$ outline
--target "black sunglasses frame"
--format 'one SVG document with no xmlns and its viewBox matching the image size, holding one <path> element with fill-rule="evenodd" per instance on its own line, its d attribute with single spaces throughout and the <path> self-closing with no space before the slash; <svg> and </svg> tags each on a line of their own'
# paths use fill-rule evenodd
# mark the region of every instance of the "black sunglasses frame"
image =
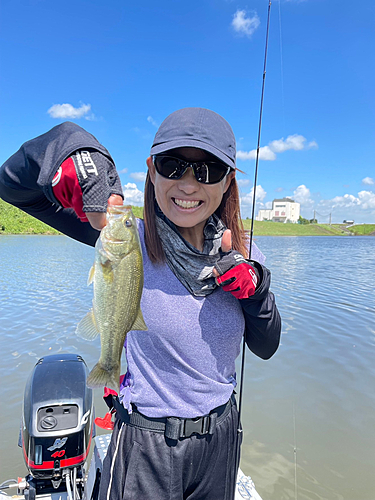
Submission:
<svg viewBox="0 0 375 500">
<path fill-rule="evenodd" d="M 177 180 L 182 178 L 188 168 L 191 167 L 197 182 L 204 184 L 215 184 L 221 182 L 229 172 L 232 168 L 219 161 L 189 161 L 183 160 L 179 158 L 168 155 L 163 155 L 161 154 L 152 156 L 152 159 L 157 172 L 163 177 L 168 179 Z M 215 168 L 220 167 L 226 168 L 226 172 L 222 171 L 222 174 L 219 179 L 212 182 L 208 182 L 201 179 L 198 169 L 203 166 L 207 167 L 209 172 L 210 166 Z M 173 176 L 164 175 L 159 169 L 157 163 L 157 159 L 168 158 L 177 162 L 176 172 L 178 168 L 179 173 L 172 177 Z"/>
</svg>

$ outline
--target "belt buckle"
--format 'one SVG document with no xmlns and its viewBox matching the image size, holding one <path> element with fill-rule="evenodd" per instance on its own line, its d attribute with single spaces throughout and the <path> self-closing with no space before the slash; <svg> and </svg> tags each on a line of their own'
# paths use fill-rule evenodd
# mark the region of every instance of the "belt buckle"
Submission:
<svg viewBox="0 0 375 500">
<path fill-rule="evenodd" d="M 204 435 L 208 433 L 209 427 L 210 416 L 203 417 L 199 417 L 195 419 L 185 419 L 183 427 L 183 437 L 189 437 L 194 434 Z"/>
</svg>

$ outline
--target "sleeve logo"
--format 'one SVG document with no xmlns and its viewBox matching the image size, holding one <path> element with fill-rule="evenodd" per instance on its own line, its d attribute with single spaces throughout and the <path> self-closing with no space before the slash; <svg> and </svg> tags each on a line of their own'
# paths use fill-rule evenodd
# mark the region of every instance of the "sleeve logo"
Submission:
<svg viewBox="0 0 375 500">
<path fill-rule="evenodd" d="M 77 151 L 75 155 L 75 156 L 79 170 L 83 178 L 83 179 L 87 179 L 88 175 L 93 174 L 97 176 L 98 176 L 98 173 L 97 168 L 93 160 L 92 159 L 89 151 Z"/>
</svg>

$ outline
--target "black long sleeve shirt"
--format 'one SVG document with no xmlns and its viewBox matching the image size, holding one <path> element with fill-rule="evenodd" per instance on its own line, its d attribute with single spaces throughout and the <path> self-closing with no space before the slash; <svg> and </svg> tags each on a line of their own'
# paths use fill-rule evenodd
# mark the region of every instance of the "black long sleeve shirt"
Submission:
<svg viewBox="0 0 375 500">
<path fill-rule="evenodd" d="M 94 246 L 99 234 L 88 222 L 81 222 L 72 209 L 61 207 L 53 193 L 52 180 L 62 162 L 77 150 L 90 148 L 103 154 L 113 161 L 108 151 L 99 143 L 95 137 L 74 123 L 66 122 L 55 127 L 46 133 L 23 144 L 19 150 L 0 167 L 0 197 L 10 203 L 72 238 L 89 245 Z M 276 351 L 279 344 L 281 332 L 281 319 L 275 301 L 274 295 L 270 290 L 270 271 L 260 264 L 256 263 L 257 270 L 260 276 L 260 280 L 255 293 L 252 297 L 240 300 L 245 320 L 245 341 L 252 352 L 263 359 L 269 359 Z"/>
</svg>

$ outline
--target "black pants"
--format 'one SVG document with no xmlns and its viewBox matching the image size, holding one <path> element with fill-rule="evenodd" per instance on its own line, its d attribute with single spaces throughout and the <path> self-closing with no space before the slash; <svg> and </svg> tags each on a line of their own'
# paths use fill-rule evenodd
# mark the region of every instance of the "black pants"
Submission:
<svg viewBox="0 0 375 500">
<path fill-rule="evenodd" d="M 193 435 L 188 438 L 182 438 L 176 441 L 165 438 L 164 434 L 135 427 L 116 420 L 112 438 L 104 463 L 100 487 L 99 500 L 234 500 L 236 476 L 236 459 L 237 441 L 243 438 L 238 433 L 238 412 L 235 403 L 226 418 L 218 425 L 212 435 Z"/>
</svg>

